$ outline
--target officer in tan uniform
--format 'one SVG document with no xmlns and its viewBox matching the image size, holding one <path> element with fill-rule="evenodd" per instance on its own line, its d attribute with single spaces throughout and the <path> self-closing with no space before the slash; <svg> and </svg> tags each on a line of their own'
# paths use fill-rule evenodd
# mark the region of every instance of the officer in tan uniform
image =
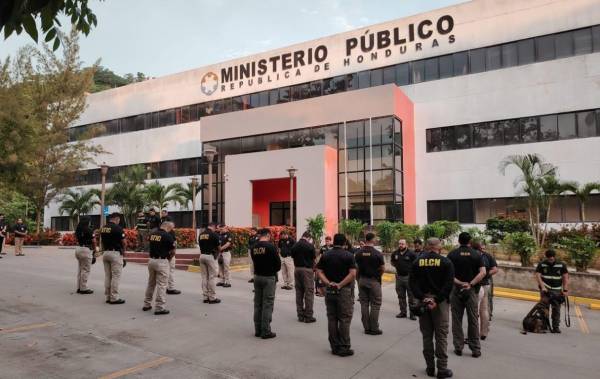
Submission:
<svg viewBox="0 0 600 379">
<path fill-rule="evenodd" d="M 143 311 L 149 311 L 152 307 L 152 299 L 156 291 L 155 302 L 156 308 L 154 314 L 159 315 L 170 314 L 169 310 L 165 308 L 166 300 L 166 293 L 170 272 L 170 266 L 169 261 L 174 258 L 175 250 L 175 241 L 171 233 L 174 227 L 174 223 L 166 221 L 161 224 L 160 229 L 156 230 L 150 234 L 149 241 L 149 254 L 150 258 L 148 264 L 149 277 L 144 302 Z"/>
<path fill-rule="evenodd" d="M 206 230 L 199 235 L 198 240 L 201 254 L 200 257 L 200 268 L 202 280 L 202 288 L 204 300 L 203 303 L 213 304 L 217 304 L 222 301 L 216 297 L 216 279 L 218 271 L 218 267 L 217 258 L 219 254 L 219 249 L 220 243 L 219 236 L 215 231 L 216 227 L 216 223 L 211 223 Z"/>
<path fill-rule="evenodd" d="M 103 250 L 103 258 L 105 273 L 105 291 L 106 303 L 113 304 L 122 304 L 126 301 L 120 298 L 118 290 L 122 270 L 126 262 L 123 257 L 125 249 L 125 234 L 123 230 L 119 225 L 120 217 L 119 213 L 114 213 L 109 216 L 107 224 L 100 229 L 100 233 Z"/>
</svg>

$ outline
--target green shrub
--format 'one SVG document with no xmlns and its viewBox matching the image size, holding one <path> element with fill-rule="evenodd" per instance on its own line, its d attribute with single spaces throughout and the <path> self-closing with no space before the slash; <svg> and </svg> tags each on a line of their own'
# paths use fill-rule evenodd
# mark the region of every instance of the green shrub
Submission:
<svg viewBox="0 0 600 379">
<path fill-rule="evenodd" d="M 421 231 L 419 225 L 406 224 L 400 223 L 396 224 L 398 230 L 398 234 L 397 239 L 406 239 L 409 244 L 412 244 L 417 237 L 421 237 Z"/>
<path fill-rule="evenodd" d="M 436 238 L 443 239 L 446 231 L 444 225 L 438 223 L 434 223 L 432 224 L 428 224 L 424 225 L 421 229 L 423 234 L 423 237 L 426 241 L 426 239 L 435 237 Z"/>
<path fill-rule="evenodd" d="M 321 240 L 323 236 L 326 222 L 325 217 L 321 214 L 319 214 L 313 218 L 307 218 L 306 220 L 307 224 L 307 228 L 313 238 L 315 247 L 318 249 L 321 247 Z"/>
<path fill-rule="evenodd" d="M 563 237 L 558 245 L 558 247 L 565 249 L 568 253 L 571 261 L 575 266 L 578 272 L 586 272 L 589 266 L 594 263 L 598 250 L 596 241 L 587 236 L 574 236 L 572 237 Z"/>
<path fill-rule="evenodd" d="M 399 239 L 399 225 L 403 225 L 401 224 L 388 221 L 384 221 L 376 225 L 375 229 L 380 243 L 383 248 L 384 252 L 389 253 L 395 248 Z"/>
<path fill-rule="evenodd" d="M 444 229 L 444 231 L 441 238 L 442 239 L 448 242 L 459 233 L 462 229 L 458 221 L 457 221 L 438 220 L 440 221 L 436 221 L 432 224 L 442 226 Z"/>
<path fill-rule="evenodd" d="M 518 254 L 520 258 L 523 267 L 528 267 L 532 266 L 531 259 L 535 253 L 536 247 L 535 239 L 528 232 L 515 232 L 513 233 L 509 233 L 505 235 L 502 241 L 502 245 L 509 254 L 514 253 Z"/>
<path fill-rule="evenodd" d="M 497 218 L 491 218 L 486 221 L 486 229 L 485 233 L 491 237 L 491 242 L 496 243 L 503 240 L 506 234 L 510 233 L 519 232 L 529 232 L 530 230 L 528 222 L 524 220 L 496 217 Z"/>
<path fill-rule="evenodd" d="M 339 226 L 339 232 L 346 235 L 346 236 L 353 244 L 357 242 L 362 232 L 366 225 L 361 220 L 353 219 L 348 219 L 340 221 Z"/>
</svg>

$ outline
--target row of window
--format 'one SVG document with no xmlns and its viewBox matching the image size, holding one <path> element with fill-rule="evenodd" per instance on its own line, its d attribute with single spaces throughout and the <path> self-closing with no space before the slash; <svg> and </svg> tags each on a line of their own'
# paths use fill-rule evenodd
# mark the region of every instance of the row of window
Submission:
<svg viewBox="0 0 600 379">
<path fill-rule="evenodd" d="M 549 141 L 600 136 L 600 109 L 567 113 L 555 114 L 487 122 L 428 129 L 426 131 L 426 152 L 434 152 L 503 145 Z"/>
<path fill-rule="evenodd" d="M 526 198 L 521 197 L 508 198 L 470 199 L 427 201 L 427 215 L 428 223 L 440 220 L 456 221 L 466 224 L 485 224 L 488 219 L 496 217 L 528 219 Z M 553 223 L 572 223 L 581 222 L 580 203 L 575 196 L 566 195 L 560 197 L 553 203 L 548 222 Z M 600 221 L 600 195 L 596 194 L 590 196 L 585 206 L 586 221 L 596 222 Z M 541 222 L 545 222 L 546 213 L 542 212 Z"/>
<path fill-rule="evenodd" d="M 70 129 L 70 141 L 107 135 L 131 132 L 196 121 L 202 117 L 300 100 L 347 91 L 393 83 L 400 86 L 463 75 L 477 73 L 600 51 L 600 26 L 585 28 L 532 38 L 425 59 L 395 65 L 331 78 L 234 97 L 180 107 L 118 119 L 74 127 Z"/>
</svg>

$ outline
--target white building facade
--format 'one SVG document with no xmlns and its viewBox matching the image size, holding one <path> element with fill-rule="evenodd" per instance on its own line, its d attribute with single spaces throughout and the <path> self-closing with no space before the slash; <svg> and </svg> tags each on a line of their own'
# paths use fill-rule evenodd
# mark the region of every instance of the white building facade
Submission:
<svg viewBox="0 0 600 379">
<path fill-rule="evenodd" d="M 600 3 L 596 0 L 476 0 L 457 5 L 263 53 L 90 95 L 86 111 L 72 130 L 72 138 L 90 137 L 110 153 L 96 159 L 109 165 L 109 186 L 114 175 L 132 165 L 143 164 L 151 181 L 189 183 L 192 176 L 200 176 L 207 183 L 207 163 L 202 153 L 205 143 L 216 147 L 213 187 L 213 220 L 238 227 L 289 223 L 290 182 L 286 168 L 298 168 L 293 202 L 295 224 L 304 229 L 306 218 L 321 213 L 327 217 L 328 232 L 334 231 L 340 218 L 360 218 L 369 224 L 388 219 L 421 224 L 443 219 L 478 225 L 495 216 L 521 216 L 524 210 L 513 185 L 517 170 L 502 175 L 497 167 L 504 156 L 536 152 L 558 167 L 561 180 L 600 181 Z M 566 196 L 559 201 L 550 222 L 563 223 L 580 222 L 577 200 Z M 45 224 L 61 230 L 66 224 L 55 202 L 45 211 Z M 97 165 L 81 174 L 80 188 L 98 187 L 101 178 Z M 600 221 L 600 196 L 593 196 L 587 206 L 587 221 Z M 169 209 L 181 226 L 189 224 L 191 214 L 172 203 Z M 204 189 L 200 208 L 207 210 L 209 200 Z"/>
</svg>

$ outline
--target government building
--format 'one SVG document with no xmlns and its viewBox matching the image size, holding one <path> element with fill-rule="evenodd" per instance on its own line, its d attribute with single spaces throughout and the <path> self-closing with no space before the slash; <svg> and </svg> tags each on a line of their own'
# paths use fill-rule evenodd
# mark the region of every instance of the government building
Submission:
<svg viewBox="0 0 600 379">
<path fill-rule="evenodd" d="M 287 225 L 293 212 L 294 222 L 303 231 L 307 218 L 323 213 L 330 234 L 342 218 L 360 219 L 372 225 L 385 219 L 420 225 L 438 220 L 456 220 L 463 224 L 482 224 L 492 216 L 523 217 L 527 213 L 514 183 L 519 171 L 510 168 L 503 176 L 498 164 L 508 155 L 536 153 L 558 167 L 561 180 L 600 181 L 600 0 L 477 0 L 262 53 L 88 95 L 88 107 L 70 131 L 72 140 L 88 138 L 109 152 L 95 161 L 108 164 L 107 187 L 111 186 L 117 174 L 133 165 L 144 165 L 149 181 L 188 184 L 195 175 L 204 186 L 197 206 L 202 224 L 207 222 L 209 204 L 213 204 L 212 220 L 234 226 Z M 549 220 L 554 223 L 580 223 L 578 200 L 572 195 L 559 198 Z M 99 188 L 101 177 L 98 164 L 80 173 L 78 188 Z M 45 211 L 45 225 L 61 230 L 69 221 L 59 213 L 59 203 L 52 203 Z M 170 203 L 169 212 L 179 226 L 191 226 L 191 211 Z M 586 221 L 600 221 L 600 195 L 592 196 L 586 207 Z M 208 197 L 208 163 L 205 151 L 214 149 L 212 202 Z"/>
</svg>

